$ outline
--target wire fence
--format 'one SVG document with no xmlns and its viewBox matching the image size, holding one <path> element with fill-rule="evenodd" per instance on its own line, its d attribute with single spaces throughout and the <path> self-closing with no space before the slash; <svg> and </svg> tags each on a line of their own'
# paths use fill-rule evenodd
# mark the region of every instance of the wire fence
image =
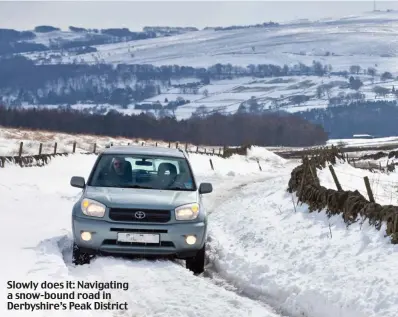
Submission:
<svg viewBox="0 0 398 317">
<path fill-rule="evenodd" d="M 43 166 L 49 163 L 53 157 L 60 156 L 66 156 L 76 154 L 98 154 L 106 148 L 116 146 L 129 146 L 133 145 L 138 146 L 149 146 L 175 148 L 178 149 L 183 150 L 187 153 L 195 153 L 204 155 L 224 157 L 225 152 L 225 148 L 215 147 L 194 146 L 187 143 L 171 142 L 158 142 L 148 143 L 143 141 L 139 143 L 137 142 L 119 142 L 117 143 L 111 142 L 107 144 L 103 143 L 95 143 L 89 144 L 75 141 L 64 144 L 56 142 L 37 143 L 27 142 L 27 144 L 21 141 L 17 149 L 11 151 L 16 155 L 0 155 L 0 168 L 4 168 L 7 163 L 16 164 L 22 167 Z M 227 149 L 227 151 L 231 151 L 231 149 Z M 210 163 L 212 166 L 212 162 L 210 159 Z"/>
<path fill-rule="evenodd" d="M 390 204 L 398 205 L 398 180 L 388 179 L 389 175 L 380 173 L 369 173 L 360 175 L 343 171 L 340 168 L 335 169 L 335 173 L 342 188 L 344 190 L 356 191 L 357 190 L 366 197 L 368 196 L 368 190 L 366 187 L 365 176 L 369 179 L 370 188 L 373 196 L 376 202 L 386 204 Z"/>
<path fill-rule="evenodd" d="M 114 146 L 145 146 L 164 147 L 180 149 L 184 150 L 188 153 L 195 153 L 212 155 L 223 156 L 224 152 L 224 147 L 197 146 L 186 143 L 174 142 L 155 142 L 149 143 L 144 141 L 140 142 L 130 142 L 88 143 L 84 143 L 76 141 L 67 143 L 49 142 L 34 144 L 36 148 L 33 146 L 32 142 L 25 142 L 21 141 L 18 146 L 19 147 L 11 152 L 16 154 L 7 156 L 19 156 L 17 157 L 27 156 L 49 154 L 64 154 L 87 153 L 92 153 L 97 154 L 106 148 Z"/>
</svg>

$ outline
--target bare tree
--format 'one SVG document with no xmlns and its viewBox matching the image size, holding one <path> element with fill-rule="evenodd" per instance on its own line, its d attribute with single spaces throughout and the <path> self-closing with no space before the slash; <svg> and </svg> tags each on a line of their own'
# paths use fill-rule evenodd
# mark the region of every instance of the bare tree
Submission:
<svg viewBox="0 0 398 317">
<path fill-rule="evenodd" d="M 350 67 L 350 72 L 355 74 L 359 74 L 359 73 L 361 69 L 362 68 L 358 65 L 353 65 L 351 66 Z"/>
</svg>

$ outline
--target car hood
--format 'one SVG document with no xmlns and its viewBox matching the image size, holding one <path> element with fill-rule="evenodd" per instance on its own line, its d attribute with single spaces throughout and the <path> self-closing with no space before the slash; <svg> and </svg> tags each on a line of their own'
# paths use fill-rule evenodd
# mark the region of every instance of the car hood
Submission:
<svg viewBox="0 0 398 317">
<path fill-rule="evenodd" d="M 182 205 L 195 202 L 198 202 L 198 195 L 196 191 L 184 191 L 166 190 L 146 189 L 124 188 L 94 187 L 87 187 L 85 194 L 86 198 L 92 199 L 102 203 L 111 208 L 132 208 L 155 209 L 166 209 L 170 210 Z"/>
</svg>

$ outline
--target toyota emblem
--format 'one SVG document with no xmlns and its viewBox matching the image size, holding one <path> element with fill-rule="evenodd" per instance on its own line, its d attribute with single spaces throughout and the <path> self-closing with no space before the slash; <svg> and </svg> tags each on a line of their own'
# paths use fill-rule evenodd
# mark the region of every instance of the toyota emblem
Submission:
<svg viewBox="0 0 398 317">
<path fill-rule="evenodd" d="M 136 211 L 134 215 L 136 219 L 142 219 L 146 217 L 146 214 L 142 211 Z"/>
</svg>

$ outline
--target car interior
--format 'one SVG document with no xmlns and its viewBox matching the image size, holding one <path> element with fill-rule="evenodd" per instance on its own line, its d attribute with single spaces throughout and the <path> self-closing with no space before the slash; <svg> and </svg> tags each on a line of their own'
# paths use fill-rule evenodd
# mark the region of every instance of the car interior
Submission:
<svg viewBox="0 0 398 317">
<path fill-rule="evenodd" d="M 170 188 L 193 189 L 193 182 L 186 160 L 174 159 L 167 160 L 164 158 L 112 157 L 108 157 L 103 159 L 98 166 L 99 172 L 94 174 L 93 183 L 97 186 L 111 186 L 118 187 L 122 185 L 129 185 L 128 187 L 135 185 L 144 187 L 157 188 Z"/>
</svg>

